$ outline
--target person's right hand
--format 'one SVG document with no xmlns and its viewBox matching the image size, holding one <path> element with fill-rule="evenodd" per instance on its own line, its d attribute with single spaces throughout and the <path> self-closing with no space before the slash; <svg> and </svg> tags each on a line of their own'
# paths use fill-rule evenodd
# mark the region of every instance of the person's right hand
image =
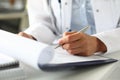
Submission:
<svg viewBox="0 0 120 80">
<path fill-rule="evenodd" d="M 31 39 L 36 40 L 33 36 L 24 32 L 19 32 L 18 35 L 21 36 Z"/>
<path fill-rule="evenodd" d="M 90 56 L 97 52 L 100 52 L 105 53 L 107 50 L 107 48 L 105 44 L 100 40 L 96 37 L 94 36 L 88 35 L 84 33 L 80 32 L 65 32 L 62 38 L 60 39 L 59 40 L 59 44 L 62 45 L 63 49 L 67 50 L 68 52 L 74 55 L 86 56 Z"/>
</svg>

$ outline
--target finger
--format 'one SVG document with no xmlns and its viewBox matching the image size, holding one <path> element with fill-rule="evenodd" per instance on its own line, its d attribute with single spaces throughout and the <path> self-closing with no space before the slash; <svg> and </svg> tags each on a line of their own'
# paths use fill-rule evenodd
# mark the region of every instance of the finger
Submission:
<svg viewBox="0 0 120 80">
<path fill-rule="evenodd" d="M 19 36 L 26 36 L 26 33 L 22 32 L 18 33 Z"/>
<path fill-rule="evenodd" d="M 77 32 L 73 31 L 71 32 L 64 32 L 63 35 L 64 36 L 70 35 Z"/>
<path fill-rule="evenodd" d="M 67 50 L 69 53 L 74 55 L 79 54 L 84 52 L 82 48 L 80 46 L 79 48 L 71 49 Z"/>
<path fill-rule="evenodd" d="M 79 48 L 68 50 L 67 50 L 70 54 L 82 56 L 88 56 L 93 55 L 87 51 L 86 52 L 83 48 L 79 47 Z"/>
<path fill-rule="evenodd" d="M 63 48 L 67 50 L 76 48 L 81 47 L 83 47 L 85 43 L 86 42 L 82 40 L 78 40 L 70 43 L 67 43 L 61 46 L 63 47 Z"/>
<path fill-rule="evenodd" d="M 32 36 L 23 32 L 21 32 L 17 35 L 22 36 L 28 38 L 33 39 Z"/>
<path fill-rule="evenodd" d="M 72 42 L 77 40 L 82 39 L 82 37 L 85 35 L 82 33 L 73 33 L 73 34 L 65 36 L 59 40 L 59 44 L 63 44 Z"/>
<path fill-rule="evenodd" d="M 88 53 L 82 52 L 78 54 L 74 54 L 74 55 L 79 56 L 87 56 L 85 57 L 89 56 L 93 55 Z"/>
<path fill-rule="evenodd" d="M 66 35 L 70 35 L 77 32 L 74 31 L 72 32 L 65 32 L 63 33 L 63 37 L 68 36 Z M 61 39 L 59 39 L 58 42 L 61 43 Z"/>
</svg>

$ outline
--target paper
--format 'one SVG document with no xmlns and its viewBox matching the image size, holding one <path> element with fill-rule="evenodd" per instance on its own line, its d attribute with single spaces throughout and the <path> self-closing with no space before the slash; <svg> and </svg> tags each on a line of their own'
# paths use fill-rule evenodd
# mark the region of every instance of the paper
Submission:
<svg viewBox="0 0 120 80">
<path fill-rule="evenodd" d="M 7 64 L 14 62 L 15 62 L 15 59 L 11 57 L 4 55 L 1 53 L 0 54 L 0 65 Z"/>
<path fill-rule="evenodd" d="M 87 57 L 80 56 L 76 56 L 69 53 L 65 50 L 60 47 L 56 49 L 53 49 L 55 50 L 51 52 L 51 50 L 50 52 L 48 48 L 47 48 L 43 50 L 42 51 L 43 54 L 40 55 L 39 60 L 40 64 L 62 64 L 66 63 L 81 62 L 87 61 L 102 60 L 107 60 L 108 58 L 103 57 L 96 55 L 91 56 Z"/>
<path fill-rule="evenodd" d="M 49 48 L 49 50 L 53 51 L 51 47 L 49 45 L 45 44 L 32 40 L 19 36 L 15 34 L 10 33 L 2 30 L 0 30 L 0 52 L 1 52 L 8 55 L 13 57 L 19 60 L 24 62 L 29 65 L 37 69 L 39 69 L 38 64 L 38 60 L 41 53 L 44 48 Z"/>
<path fill-rule="evenodd" d="M 77 67 L 81 68 L 85 67 L 98 65 L 110 63 L 116 62 L 117 60 L 101 56 L 95 55 L 87 57 L 80 56 L 76 56 L 69 53 L 65 50 L 62 49 L 62 48 L 58 48 L 53 50 L 55 51 L 53 52 L 47 50 L 43 50 L 43 54 L 40 55 L 39 60 L 38 66 L 42 69 L 40 70 L 47 71 L 55 71 L 59 70 L 57 71 L 61 70 L 59 71 L 64 70 L 69 70 Z"/>
</svg>

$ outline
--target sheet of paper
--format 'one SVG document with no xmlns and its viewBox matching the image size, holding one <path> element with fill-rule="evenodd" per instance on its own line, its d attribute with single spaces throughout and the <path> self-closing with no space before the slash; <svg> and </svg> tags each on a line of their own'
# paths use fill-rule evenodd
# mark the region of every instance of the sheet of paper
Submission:
<svg viewBox="0 0 120 80">
<path fill-rule="evenodd" d="M 54 55 L 50 62 L 52 64 L 59 64 L 66 63 L 79 62 L 87 61 L 98 60 L 104 60 L 109 58 L 102 57 L 97 55 L 89 56 L 90 57 L 77 56 L 69 54 L 66 50 L 63 50 L 62 48 L 59 48 L 55 49 Z"/>
<path fill-rule="evenodd" d="M 42 54 L 40 54 L 39 59 L 39 63 L 42 64 L 61 64 L 65 63 L 80 62 L 87 61 L 100 60 L 104 60 L 109 58 L 107 58 L 96 55 L 91 56 L 87 57 L 80 56 L 76 56 L 69 53 L 65 50 L 61 48 L 53 49 L 55 50 L 51 52 L 51 49 L 49 52 L 49 48 L 44 48 L 46 49 L 42 50 Z"/>
<path fill-rule="evenodd" d="M 6 55 L 5 55 L 1 53 L 0 54 L 0 65 L 7 64 L 15 62 L 15 59 Z"/>
<path fill-rule="evenodd" d="M 37 69 L 39 69 L 38 64 L 38 60 L 40 55 L 44 49 L 47 50 L 46 48 L 50 49 L 48 50 L 52 52 L 53 51 L 52 48 L 45 44 L 32 40 L 19 36 L 15 34 L 10 33 L 2 30 L 0 30 L 0 52 L 1 52 L 8 55 L 13 57 L 24 62 L 29 65 Z"/>
</svg>

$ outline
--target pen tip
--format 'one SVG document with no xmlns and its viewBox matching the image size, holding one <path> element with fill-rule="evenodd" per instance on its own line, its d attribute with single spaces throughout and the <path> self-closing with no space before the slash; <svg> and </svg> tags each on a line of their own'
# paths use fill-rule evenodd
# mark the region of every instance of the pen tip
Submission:
<svg viewBox="0 0 120 80">
<path fill-rule="evenodd" d="M 56 49 L 61 46 L 59 45 L 54 48 L 55 49 Z"/>
</svg>

